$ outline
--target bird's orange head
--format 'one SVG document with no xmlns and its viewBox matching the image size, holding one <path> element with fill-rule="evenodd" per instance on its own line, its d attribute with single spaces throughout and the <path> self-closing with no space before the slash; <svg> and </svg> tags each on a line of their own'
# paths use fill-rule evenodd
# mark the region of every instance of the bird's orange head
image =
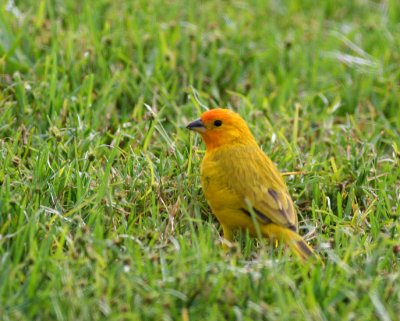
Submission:
<svg viewBox="0 0 400 321">
<path fill-rule="evenodd" d="M 189 129 L 200 133 L 206 145 L 207 150 L 209 150 L 226 145 L 243 144 L 255 143 L 255 140 L 248 127 L 245 121 L 241 118 L 239 114 L 227 109 L 212 109 L 202 114 L 199 119 L 191 123 L 186 127 Z"/>
</svg>

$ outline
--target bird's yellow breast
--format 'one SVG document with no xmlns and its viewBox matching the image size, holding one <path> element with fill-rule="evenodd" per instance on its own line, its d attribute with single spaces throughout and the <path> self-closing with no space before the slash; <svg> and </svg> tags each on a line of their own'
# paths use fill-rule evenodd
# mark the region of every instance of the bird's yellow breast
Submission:
<svg viewBox="0 0 400 321">
<path fill-rule="evenodd" d="M 207 154 L 203 160 L 201 168 L 201 181 L 204 194 L 214 214 L 221 223 L 230 226 L 239 226 L 245 224 L 247 225 L 248 217 L 240 210 L 243 206 L 243 200 L 230 188 L 228 182 L 230 173 L 222 169 L 218 161 L 218 155 L 211 154 Z M 243 222 L 244 219 L 247 222 Z M 249 224 L 251 223 L 249 219 Z"/>
<path fill-rule="evenodd" d="M 210 157 L 205 157 L 202 163 L 201 170 L 201 180 L 203 191 L 212 209 L 216 210 L 228 207 L 235 207 L 236 203 L 239 203 L 238 197 L 236 195 L 228 186 L 227 181 L 226 172 L 221 169 L 217 162 Z"/>
</svg>

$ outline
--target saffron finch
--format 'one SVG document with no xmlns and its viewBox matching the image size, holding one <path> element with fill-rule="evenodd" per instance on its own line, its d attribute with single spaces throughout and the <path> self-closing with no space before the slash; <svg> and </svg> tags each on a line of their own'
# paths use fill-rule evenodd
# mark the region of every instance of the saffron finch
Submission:
<svg viewBox="0 0 400 321">
<path fill-rule="evenodd" d="M 277 241 L 282 241 L 290 247 L 301 259 L 305 260 L 313 253 L 312 249 L 298 233 L 298 223 L 297 214 L 285 183 L 279 171 L 273 163 L 260 148 L 244 120 L 236 113 L 227 109 L 214 109 L 203 113 L 199 119 L 190 123 L 187 128 L 200 134 L 206 146 L 206 152 L 201 165 L 201 182 L 203 191 L 212 211 L 222 226 L 224 238 L 229 241 L 233 241 L 233 231 L 239 229 L 247 229 L 252 236 L 261 235 Z"/>
</svg>

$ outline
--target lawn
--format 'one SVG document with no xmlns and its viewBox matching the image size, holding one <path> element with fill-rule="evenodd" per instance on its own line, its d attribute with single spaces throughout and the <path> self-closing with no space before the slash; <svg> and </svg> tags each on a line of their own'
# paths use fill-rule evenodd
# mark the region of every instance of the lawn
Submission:
<svg viewBox="0 0 400 321">
<path fill-rule="evenodd" d="M 0 2 L 0 320 L 399 320 L 400 308 L 400 1 L 312 1 L 201 1 L 22 0 Z M 239 233 L 228 253 L 222 250 L 219 224 L 212 215 L 200 187 L 199 169 L 205 148 L 199 137 L 184 128 L 207 108 L 228 107 L 243 115 L 260 145 L 283 172 L 299 213 L 300 230 L 325 263 L 301 263 L 286 249 Z"/>
</svg>

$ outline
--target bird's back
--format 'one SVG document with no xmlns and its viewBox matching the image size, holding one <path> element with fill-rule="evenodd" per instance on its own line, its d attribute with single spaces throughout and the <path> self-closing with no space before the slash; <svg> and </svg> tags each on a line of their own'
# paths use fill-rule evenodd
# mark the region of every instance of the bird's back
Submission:
<svg viewBox="0 0 400 321">
<path fill-rule="evenodd" d="M 232 146 L 228 146 L 207 152 L 202 164 L 202 183 L 206 198 L 215 212 L 220 208 L 229 208 L 240 209 L 244 211 L 250 211 L 249 206 L 258 214 L 261 220 L 265 217 L 264 222 L 270 221 L 288 227 L 293 230 L 297 230 L 297 216 L 290 196 L 285 183 L 281 175 L 276 167 L 273 163 L 256 144 L 239 144 Z"/>
</svg>

